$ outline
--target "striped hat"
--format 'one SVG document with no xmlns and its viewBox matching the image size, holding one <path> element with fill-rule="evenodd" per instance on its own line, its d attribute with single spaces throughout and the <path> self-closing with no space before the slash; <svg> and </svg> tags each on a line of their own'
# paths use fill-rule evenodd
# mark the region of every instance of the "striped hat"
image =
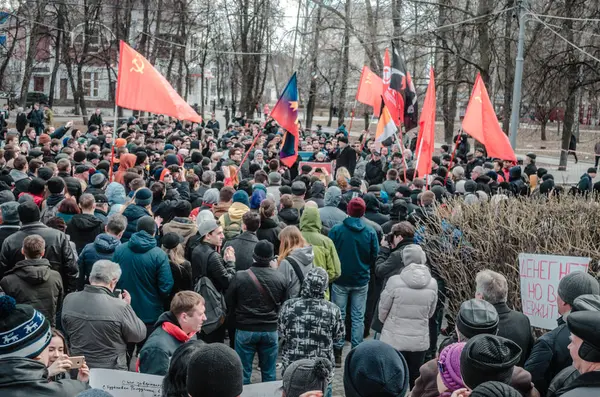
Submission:
<svg viewBox="0 0 600 397">
<path fill-rule="evenodd" d="M 50 324 L 46 319 L 43 314 L 33 308 L 32 306 L 24 304 L 16 304 L 16 302 L 11 296 L 0 296 L 0 359 L 10 357 L 37 358 L 50 343 L 52 334 Z"/>
</svg>

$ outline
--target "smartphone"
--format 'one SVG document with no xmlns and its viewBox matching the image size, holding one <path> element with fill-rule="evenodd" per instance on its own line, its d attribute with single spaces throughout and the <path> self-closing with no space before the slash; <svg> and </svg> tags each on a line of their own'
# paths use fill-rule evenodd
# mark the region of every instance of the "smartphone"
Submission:
<svg viewBox="0 0 600 397">
<path fill-rule="evenodd" d="M 83 356 L 72 356 L 74 357 L 69 357 L 69 362 L 70 360 L 72 364 L 71 369 L 78 369 L 82 367 L 85 362 L 85 357 Z"/>
<path fill-rule="evenodd" d="M 113 296 L 117 298 L 120 298 L 122 293 L 122 289 L 114 289 L 113 292 Z"/>
</svg>

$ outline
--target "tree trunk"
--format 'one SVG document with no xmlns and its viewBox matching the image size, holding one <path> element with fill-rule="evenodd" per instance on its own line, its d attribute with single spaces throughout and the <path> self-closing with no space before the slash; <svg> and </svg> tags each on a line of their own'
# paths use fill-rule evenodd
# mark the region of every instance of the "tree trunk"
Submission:
<svg viewBox="0 0 600 397">
<path fill-rule="evenodd" d="M 83 62 L 80 62 L 77 67 L 77 88 L 78 94 L 79 104 L 83 118 L 84 125 L 87 125 L 88 120 L 86 104 L 83 86 Z"/>
<path fill-rule="evenodd" d="M 546 141 L 547 140 L 546 131 L 547 123 L 547 119 L 545 118 L 546 119 L 542 120 L 540 125 L 541 127 L 541 139 L 542 141 Z"/>
<path fill-rule="evenodd" d="M 576 101 L 578 73 L 577 56 L 575 55 L 573 47 L 569 46 L 567 48 L 566 72 L 565 81 L 568 90 L 564 118 L 564 123 L 561 142 L 561 149 L 559 165 L 559 170 L 567 170 L 567 160 L 570 141 L 575 121 L 576 113 Z M 575 0 L 565 0 L 565 16 L 567 19 L 563 20 L 564 31 L 568 41 L 574 43 L 573 20 L 568 18 L 574 18 L 574 7 Z"/>
<path fill-rule="evenodd" d="M 20 99 L 19 103 L 21 107 L 25 107 L 29 88 L 30 81 L 32 76 L 32 72 L 37 44 L 38 40 L 39 20 L 39 15 L 40 13 L 38 9 L 36 12 L 36 21 L 33 23 L 31 25 L 29 37 L 29 41 L 25 63 L 24 68 L 22 84 L 20 94 Z"/>
<path fill-rule="evenodd" d="M 512 88 L 514 81 L 514 72 L 512 50 L 513 14 L 512 12 L 505 13 L 504 48 L 504 85 L 503 89 L 504 93 L 503 108 L 503 130 L 507 136 L 509 134 L 512 100 Z M 508 0 L 506 7 L 509 8 L 513 7 L 514 0 Z"/>
<path fill-rule="evenodd" d="M 478 16 L 481 17 L 477 26 L 480 58 L 480 72 L 484 83 L 489 93 L 493 95 L 491 88 L 491 77 L 490 70 L 492 59 L 492 43 L 489 36 L 489 17 L 482 17 L 489 14 L 490 14 L 493 9 L 493 4 L 492 0 L 480 0 L 478 7 Z M 491 100 L 494 102 L 492 97 Z"/>
<path fill-rule="evenodd" d="M 9 63 L 12 58 L 16 45 L 19 40 L 18 39 L 19 30 L 21 23 L 17 20 L 15 27 L 14 36 L 12 41 L 10 47 L 8 47 L 5 56 L 0 65 L 0 89 L 4 89 L 4 75 Z"/>
<path fill-rule="evenodd" d="M 351 0 L 346 0 L 345 7 L 345 14 L 346 20 L 344 30 L 343 42 L 342 57 L 342 67 L 341 84 L 338 109 L 339 112 L 338 117 L 338 126 L 341 126 L 344 122 L 345 115 L 346 95 L 348 82 L 349 68 L 349 51 L 350 31 L 349 26 L 347 21 L 349 21 L 351 12 Z"/>
<path fill-rule="evenodd" d="M 63 16 L 59 11 L 57 18 L 57 28 L 55 46 L 54 63 L 51 75 L 49 94 L 48 97 L 49 107 L 52 108 L 54 103 L 54 98 L 56 82 L 61 59 L 60 55 L 61 53 L 61 47 L 62 37 L 64 26 L 64 21 Z"/>
<path fill-rule="evenodd" d="M 311 56 L 310 83 L 309 96 L 306 108 L 306 123 L 305 128 L 311 129 L 316 104 L 317 86 L 317 81 L 316 77 L 318 68 L 318 51 L 313 50 L 319 48 L 320 31 L 321 21 L 321 14 L 322 8 L 317 4 L 317 11 L 314 27 L 314 33 Z"/>
</svg>

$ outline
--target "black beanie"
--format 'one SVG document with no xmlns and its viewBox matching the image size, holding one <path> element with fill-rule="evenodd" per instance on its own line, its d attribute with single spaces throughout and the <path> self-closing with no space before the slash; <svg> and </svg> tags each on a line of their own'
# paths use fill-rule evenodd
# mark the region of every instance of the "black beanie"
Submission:
<svg viewBox="0 0 600 397">
<path fill-rule="evenodd" d="M 489 381 L 491 382 L 486 382 L 478 386 L 474 389 L 470 395 L 470 397 L 521 397 L 521 394 L 517 390 L 510 386 L 506 384 L 499 382 L 493 381 Z"/>
<path fill-rule="evenodd" d="M 191 397 L 237 397 L 241 395 L 243 391 L 243 384 L 242 365 L 239 357 L 235 351 L 229 347 L 223 344 L 216 343 L 204 345 L 190 360 L 187 373 L 187 391 Z"/>
<path fill-rule="evenodd" d="M 144 231 L 151 235 L 154 235 L 156 231 L 156 224 L 153 217 L 149 216 L 142 216 L 137 222 L 137 229 L 136 227 L 137 232 Z"/>
<path fill-rule="evenodd" d="M 191 159 L 192 163 L 197 164 L 203 161 L 203 157 L 201 152 L 193 152 L 191 155 Z"/>
<path fill-rule="evenodd" d="M 86 159 L 86 152 L 82 151 L 78 151 L 74 153 L 73 158 L 74 162 L 79 163 L 81 163 L 85 161 Z"/>
<path fill-rule="evenodd" d="M 465 386 L 473 389 L 484 382 L 491 381 L 499 381 L 503 383 L 509 384 L 512 378 L 514 366 L 518 363 L 522 353 L 521 349 L 515 342 L 498 336 L 482 334 L 476 336 L 468 341 L 462 351 L 460 361 L 460 367 L 461 373 Z"/>
<path fill-rule="evenodd" d="M 22 224 L 26 224 L 40 221 L 40 211 L 38 206 L 32 201 L 28 201 L 19 205 L 18 210 L 19 218 Z"/>
<path fill-rule="evenodd" d="M 60 194 L 64 191 L 65 187 L 65 184 L 63 179 L 59 177 L 52 177 L 54 178 L 50 178 L 47 182 L 47 185 L 48 189 L 51 194 Z"/>
</svg>

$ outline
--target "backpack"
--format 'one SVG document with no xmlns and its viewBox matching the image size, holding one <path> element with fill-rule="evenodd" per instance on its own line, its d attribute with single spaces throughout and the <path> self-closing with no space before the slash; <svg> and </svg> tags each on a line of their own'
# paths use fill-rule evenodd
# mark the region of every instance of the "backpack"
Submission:
<svg viewBox="0 0 600 397">
<path fill-rule="evenodd" d="M 202 275 L 195 283 L 194 291 L 202 296 L 205 302 L 205 313 L 206 319 L 202 326 L 202 330 L 205 334 L 209 334 L 221 327 L 225 322 L 227 311 L 225 299 L 223 295 L 216 288 L 210 278 L 205 275 L 206 271 L 206 263 L 208 263 L 208 257 L 203 266 Z"/>
<path fill-rule="evenodd" d="M 224 213 L 224 221 L 223 230 L 226 241 L 230 240 L 236 237 L 242 233 L 242 227 L 241 222 L 232 221 L 228 213 Z"/>
</svg>

